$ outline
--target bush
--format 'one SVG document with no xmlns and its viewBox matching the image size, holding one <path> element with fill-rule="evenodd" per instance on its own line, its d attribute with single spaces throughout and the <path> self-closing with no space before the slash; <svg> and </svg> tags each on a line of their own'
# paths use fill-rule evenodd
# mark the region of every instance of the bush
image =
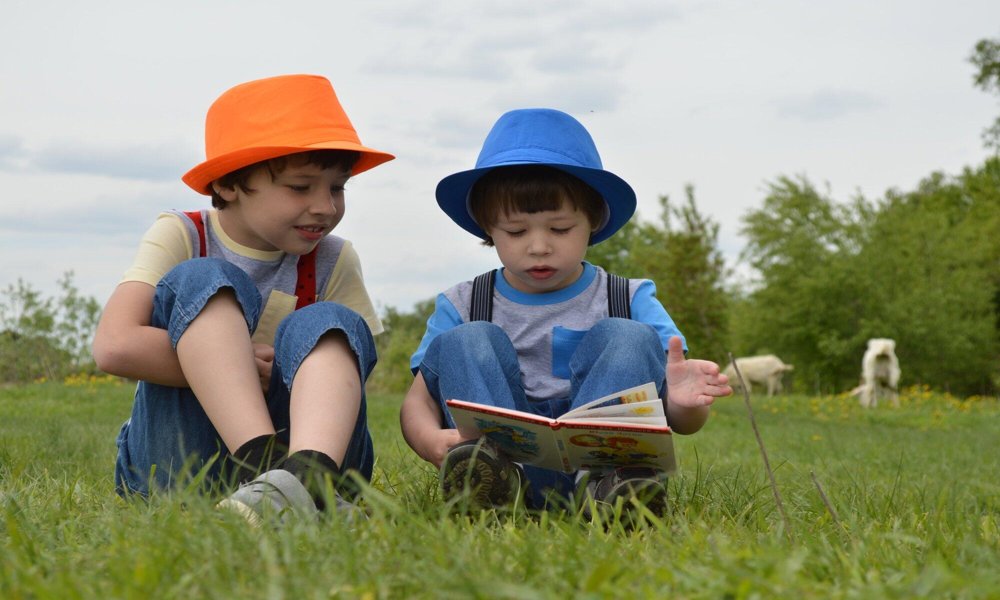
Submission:
<svg viewBox="0 0 1000 600">
<path fill-rule="evenodd" d="M 4 289 L 0 301 L 0 380 L 6 383 L 33 381 L 41 378 L 59 379 L 73 373 L 96 371 L 89 348 L 101 313 L 97 301 L 91 297 L 81 297 L 73 282 L 73 272 L 66 272 L 58 283 L 62 293 L 58 298 L 45 297 L 22 279 Z"/>
</svg>

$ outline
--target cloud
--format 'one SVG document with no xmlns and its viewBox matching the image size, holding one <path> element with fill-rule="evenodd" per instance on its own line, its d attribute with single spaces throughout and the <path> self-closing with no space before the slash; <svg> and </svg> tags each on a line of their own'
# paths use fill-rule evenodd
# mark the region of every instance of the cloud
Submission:
<svg viewBox="0 0 1000 600">
<path fill-rule="evenodd" d="M 819 90 L 807 96 L 789 97 L 776 102 L 779 116 L 796 118 L 808 121 L 823 121 L 837 119 L 852 113 L 869 111 L 881 107 L 882 103 L 875 97 L 868 93 L 845 90 Z"/>
<path fill-rule="evenodd" d="M 592 5 L 588 11 L 578 11 L 570 9 L 567 13 L 569 17 L 565 22 L 570 28 L 576 30 L 579 26 L 599 28 L 599 32 L 624 31 L 630 34 L 651 29 L 665 22 L 682 20 L 683 14 L 678 7 L 662 0 L 648 0 L 643 2 L 634 1 L 626 3 L 611 4 L 602 2 Z M 546 6 L 543 2 L 538 4 Z"/>
<path fill-rule="evenodd" d="M 500 110 L 508 110 L 512 108 L 535 106 L 555 108 L 579 117 L 589 112 L 610 112 L 616 108 L 624 92 L 615 79 L 598 79 L 586 77 L 567 77 L 565 78 L 552 78 L 517 89 L 503 89 L 494 96 L 493 104 Z"/>
<path fill-rule="evenodd" d="M 94 146 L 71 140 L 49 146 L 31 157 L 30 166 L 48 172 L 70 174 L 81 174 L 147 181 L 174 181 L 194 165 L 182 162 L 177 157 L 197 155 L 193 152 L 177 145 L 162 144 L 155 146 Z"/>
<path fill-rule="evenodd" d="M 7 134 L 0 134 L 0 170 L 13 170 L 21 167 L 25 154 L 23 143 L 20 137 Z"/>
<path fill-rule="evenodd" d="M 428 123 L 428 132 L 424 139 L 430 140 L 430 145 L 439 148 L 457 149 L 464 151 L 474 148 L 481 144 L 489 129 L 493 125 L 493 121 L 486 122 L 479 118 L 463 113 L 440 112 L 432 115 Z M 499 114 L 492 118 L 499 118 Z"/>
<path fill-rule="evenodd" d="M 16 200 L 5 204 L 0 212 L 0 235 L 29 232 L 35 236 L 54 235 L 60 238 L 103 238 L 125 232 L 137 237 L 151 225 L 159 212 L 170 207 L 188 209 L 180 203 L 197 203 L 202 197 L 190 193 L 182 201 L 177 192 L 181 186 L 176 184 L 110 183 L 111 191 L 91 196 L 75 196 L 68 191 L 86 185 L 69 181 L 51 190 L 46 190 L 32 198 L 32 204 L 26 206 Z"/>
<path fill-rule="evenodd" d="M 541 48 L 534 54 L 533 64 L 540 73 L 547 75 L 582 75 L 603 74 L 607 76 L 614 76 L 623 66 L 625 61 L 618 51 L 610 51 L 595 44 L 582 48 L 569 47 L 563 44 L 550 44 Z"/>
</svg>

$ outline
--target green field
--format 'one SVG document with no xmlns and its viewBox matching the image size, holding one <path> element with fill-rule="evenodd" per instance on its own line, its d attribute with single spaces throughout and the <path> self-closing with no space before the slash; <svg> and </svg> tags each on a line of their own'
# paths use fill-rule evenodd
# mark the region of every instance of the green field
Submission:
<svg viewBox="0 0 1000 600">
<path fill-rule="evenodd" d="M 107 380 L 66 381 L 0 389 L 0 592 L 1 598 L 399 598 L 403 597 L 620 598 L 1000 598 L 1000 405 L 995 398 L 962 400 L 920 389 L 906 390 L 901 408 L 860 409 L 852 397 L 754 399 L 754 413 L 774 471 L 789 527 L 778 510 L 742 397 L 718 401 L 712 419 L 698 435 L 676 438 L 680 472 L 670 483 L 672 514 L 628 532 L 615 522 L 602 526 L 569 514 L 450 514 L 440 505 L 435 472 L 408 451 L 397 429 L 399 395 L 369 398 L 372 430 L 379 456 L 367 501 L 372 517 L 351 528 L 335 518 L 250 530 L 238 517 L 213 510 L 213 500 L 184 490 L 143 502 L 123 502 L 112 491 L 114 436 L 130 408 L 132 386 Z"/>
</svg>

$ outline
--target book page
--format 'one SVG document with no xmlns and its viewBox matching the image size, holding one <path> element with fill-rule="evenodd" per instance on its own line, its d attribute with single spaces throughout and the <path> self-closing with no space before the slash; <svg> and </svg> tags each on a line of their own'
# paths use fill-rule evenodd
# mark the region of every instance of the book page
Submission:
<svg viewBox="0 0 1000 600">
<path fill-rule="evenodd" d="M 568 468 L 560 453 L 554 429 L 555 420 L 527 413 L 450 399 L 447 403 L 457 427 L 463 436 L 473 438 L 484 436 L 491 440 L 507 457 L 516 462 L 523 462 L 555 470 L 563 471 Z"/>
<path fill-rule="evenodd" d="M 561 422 L 596 419 L 601 420 L 617 420 L 622 418 L 639 419 L 655 424 L 667 425 L 662 400 L 656 399 L 626 404 L 605 405 L 599 408 L 594 408 L 581 411 L 574 410 L 558 420 Z"/>
<path fill-rule="evenodd" d="M 559 430 L 570 467 L 576 469 L 605 470 L 621 466 L 651 467 L 671 473 L 676 470 L 672 436 L 668 427 L 653 427 L 649 426 L 577 421 L 563 424 Z"/>
<path fill-rule="evenodd" d="M 611 407 L 616 407 L 655 400 L 659 400 L 655 384 L 650 382 L 638 386 L 620 391 L 604 397 L 591 401 L 564 414 L 559 419 L 561 420 L 580 417 L 588 411 Z"/>
</svg>

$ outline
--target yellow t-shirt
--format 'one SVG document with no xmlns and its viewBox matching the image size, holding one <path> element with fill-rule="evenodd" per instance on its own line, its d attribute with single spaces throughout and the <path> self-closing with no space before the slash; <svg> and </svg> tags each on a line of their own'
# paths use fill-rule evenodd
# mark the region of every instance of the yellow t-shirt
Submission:
<svg viewBox="0 0 1000 600">
<path fill-rule="evenodd" d="M 125 273 L 121 281 L 139 281 L 155 286 L 164 275 L 179 263 L 194 257 L 193 227 L 178 212 L 165 212 L 160 215 L 143 237 L 133 263 Z M 367 323 L 373 335 L 381 334 L 383 327 L 364 285 L 359 257 L 349 241 L 333 238 L 342 244 L 325 284 L 318 294 L 319 300 L 337 302 L 359 313 Z M 260 265 L 273 270 L 286 263 L 287 255 L 280 251 L 261 251 L 241 245 L 230 238 L 219 224 L 217 210 L 209 210 L 205 226 L 211 256 L 218 255 L 251 273 L 247 266 Z M 293 289 L 285 291 L 265 286 L 262 292 L 267 298 L 252 341 L 272 345 L 278 324 L 295 309 L 296 299 Z M 320 273 L 321 261 L 317 261 L 317 283 L 325 279 Z M 261 282 L 255 281 L 260 291 Z"/>
</svg>

